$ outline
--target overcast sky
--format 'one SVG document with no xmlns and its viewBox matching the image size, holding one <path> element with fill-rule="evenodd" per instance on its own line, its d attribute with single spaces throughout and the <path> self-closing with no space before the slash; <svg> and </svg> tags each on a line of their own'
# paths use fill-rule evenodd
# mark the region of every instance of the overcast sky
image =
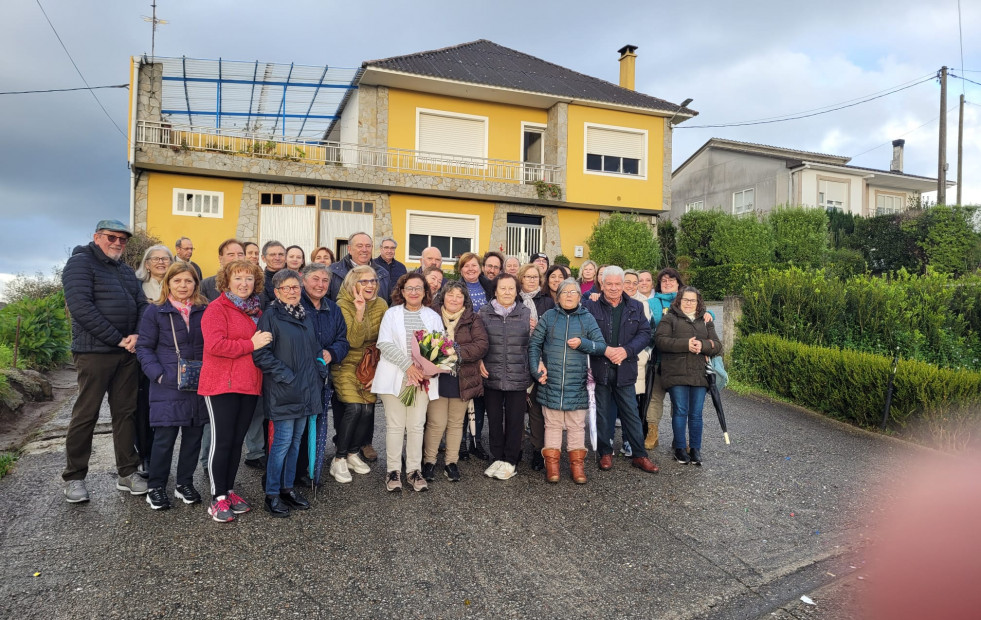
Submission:
<svg viewBox="0 0 981 620">
<path fill-rule="evenodd" d="M 636 89 L 676 103 L 690 96 L 701 115 L 677 127 L 674 143 L 675 168 L 710 138 L 719 137 L 849 156 L 854 165 L 888 169 L 893 138 L 906 138 L 905 172 L 937 176 L 939 85 L 936 79 L 862 105 L 797 121 L 750 126 L 700 129 L 693 126 L 740 122 L 804 112 L 878 93 L 928 77 L 944 65 L 981 84 L 981 2 L 962 0 L 963 64 L 962 69 L 957 0 L 830 0 L 819 3 L 752 1 L 598 3 L 594 0 L 464 2 L 374 0 L 369 2 L 303 1 L 158 1 L 158 17 L 170 21 L 157 30 L 156 55 L 355 67 L 367 60 L 417 52 L 484 38 L 596 77 L 618 82 L 617 49 L 626 44 L 638 45 Z M 72 246 L 89 240 L 95 221 L 108 217 L 128 219 L 129 184 L 126 141 L 88 91 L 0 96 L 0 248 L 0 275 L 43 270 L 64 262 Z M 128 83 L 128 57 L 150 52 L 150 0 L 41 0 L 41 4 L 90 86 Z M 0 91 L 78 87 L 82 83 L 35 0 L 5 0 L 0 8 Z M 981 204 L 981 86 L 950 79 L 948 97 L 949 179 L 956 179 L 957 101 L 963 87 L 966 97 L 964 140 L 964 204 Z M 112 120 L 126 132 L 129 95 L 125 89 L 95 91 Z"/>
</svg>

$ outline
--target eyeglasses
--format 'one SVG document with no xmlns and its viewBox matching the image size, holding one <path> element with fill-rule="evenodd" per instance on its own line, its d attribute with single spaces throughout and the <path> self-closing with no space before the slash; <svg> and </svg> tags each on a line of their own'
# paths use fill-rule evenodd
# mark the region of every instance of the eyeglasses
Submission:
<svg viewBox="0 0 981 620">
<path fill-rule="evenodd" d="M 167 263 L 171 262 L 172 259 L 169 257 L 163 256 L 165 257 L 152 257 L 148 259 L 149 262 L 162 263 Z"/>
<path fill-rule="evenodd" d="M 112 244 L 119 243 L 125 245 L 128 241 L 130 237 L 123 235 L 115 235 L 107 233 L 100 233 Z"/>
<path fill-rule="evenodd" d="M 420 293 L 425 291 L 424 287 L 418 286 L 407 287 L 402 288 L 405 293 Z"/>
<path fill-rule="evenodd" d="M 364 286 L 373 285 L 378 283 L 378 279 L 365 279 L 361 280 L 358 280 L 357 283 L 362 286 Z"/>
<path fill-rule="evenodd" d="M 299 292 L 301 288 L 299 285 L 293 285 L 289 286 L 282 286 L 277 289 L 284 292 L 291 293 Z"/>
<path fill-rule="evenodd" d="M 572 290 L 565 290 L 558 294 L 561 296 L 578 296 L 582 294 L 578 291 Z"/>
<path fill-rule="evenodd" d="M 698 301 L 697 298 L 688 298 L 684 297 L 681 299 L 681 303 L 697 304 Z"/>
</svg>

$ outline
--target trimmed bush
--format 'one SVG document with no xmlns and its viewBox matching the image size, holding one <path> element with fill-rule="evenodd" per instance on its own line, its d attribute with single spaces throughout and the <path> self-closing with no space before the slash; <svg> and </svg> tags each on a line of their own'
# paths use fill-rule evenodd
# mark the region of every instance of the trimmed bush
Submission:
<svg viewBox="0 0 981 620">
<path fill-rule="evenodd" d="M 589 246 L 591 259 L 600 264 L 611 264 L 640 270 L 644 269 L 656 272 L 660 266 L 660 251 L 654 232 L 649 225 L 639 220 L 633 215 L 614 213 L 609 219 L 595 225 L 592 233 L 585 243 Z"/>
<path fill-rule="evenodd" d="M 810 344 L 850 349 L 890 356 L 898 346 L 902 356 L 946 367 L 981 368 L 981 278 L 973 276 L 956 280 L 945 274 L 929 272 L 921 277 L 901 271 L 888 278 L 853 277 L 843 281 L 828 277 L 823 270 L 806 270 L 792 268 L 784 271 L 772 270 L 758 273 L 743 289 L 743 315 L 738 327 L 743 334 L 768 333 Z"/>
<path fill-rule="evenodd" d="M 766 268 L 757 265 L 731 264 L 691 268 L 684 273 L 688 276 L 686 283 L 699 289 L 705 299 L 722 300 L 726 295 L 741 294 L 745 285 Z"/>
<path fill-rule="evenodd" d="M 9 305 L 0 310 L 0 342 L 13 350 L 15 342 L 18 316 L 21 317 L 19 356 L 18 367 L 21 359 L 31 368 L 43 370 L 53 368 L 68 360 L 70 352 L 71 333 L 65 310 L 64 292 L 58 292 L 41 299 L 25 299 Z"/>
<path fill-rule="evenodd" d="M 844 280 L 854 276 L 865 274 L 867 270 L 866 260 L 860 251 L 846 248 L 836 248 L 828 251 L 825 257 L 825 261 L 824 265 L 825 271 L 829 278 L 835 278 L 840 280 Z"/>
<path fill-rule="evenodd" d="M 771 335 L 753 334 L 735 341 L 730 372 L 740 380 L 763 388 L 836 418 L 867 427 L 877 426 L 881 420 L 892 362 L 891 358 L 867 353 L 807 345 Z M 890 415 L 892 420 L 903 425 L 927 412 L 954 405 L 981 400 L 981 372 L 940 368 L 921 362 L 901 359 L 898 366 Z"/>
<path fill-rule="evenodd" d="M 677 236 L 678 230 L 674 223 L 670 220 L 666 219 L 658 223 L 657 232 L 658 240 L 662 253 L 663 265 L 675 265 L 678 253 L 677 246 Z"/>
<path fill-rule="evenodd" d="M 755 213 L 738 217 L 729 216 L 720 220 L 710 243 L 710 250 L 714 264 L 735 264 L 766 265 L 774 261 L 774 240 L 773 233 L 765 218 L 757 217 Z"/>
<path fill-rule="evenodd" d="M 779 207 L 768 215 L 768 221 L 773 232 L 774 246 L 774 255 L 776 262 L 816 267 L 821 265 L 828 250 L 828 218 L 826 212 L 820 209 L 797 207 Z"/>
<path fill-rule="evenodd" d="M 710 249 L 710 244 L 714 237 L 717 227 L 724 219 L 732 217 L 719 210 L 710 210 L 708 211 L 691 211 L 685 214 L 680 218 L 677 236 L 677 255 L 688 257 L 692 266 L 711 266 L 716 264 Z"/>
</svg>

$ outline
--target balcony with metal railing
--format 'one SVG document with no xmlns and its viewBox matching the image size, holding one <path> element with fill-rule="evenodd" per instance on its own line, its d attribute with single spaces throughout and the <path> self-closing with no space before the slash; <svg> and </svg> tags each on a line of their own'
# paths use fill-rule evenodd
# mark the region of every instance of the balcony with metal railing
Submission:
<svg viewBox="0 0 981 620">
<path fill-rule="evenodd" d="M 534 184 L 538 182 L 561 186 L 563 174 L 560 166 L 487 158 L 466 157 L 402 149 L 324 141 L 303 141 L 272 137 L 267 134 L 254 134 L 184 126 L 164 122 L 138 121 L 136 128 L 136 145 L 154 145 L 178 152 L 207 152 L 320 166 L 373 168 L 390 172 L 519 184 Z"/>
</svg>

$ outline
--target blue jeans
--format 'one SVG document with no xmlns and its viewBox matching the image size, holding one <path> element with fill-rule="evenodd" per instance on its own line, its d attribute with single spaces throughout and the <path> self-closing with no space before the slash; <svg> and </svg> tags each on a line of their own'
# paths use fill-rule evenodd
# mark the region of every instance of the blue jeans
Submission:
<svg viewBox="0 0 981 620">
<path fill-rule="evenodd" d="M 266 485 L 265 494 L 271 496 L 278 495 L 283 488 L 292 489 L 296 473 L 296 466 L 302 435 L 307 423 L 308 416 L 293 419 L 272 421 L 273 435 L 269 451 L 266 473 Z"/>
<path fill-rule="evenodd" d="M 629 441 L 633 451 L 633 457 L 637 458 L 649 456 L 644 447 L 644 439 L 637 405 L 636 392 L 633 384 L 625 386 L 613 386 L 596 384 L 595 389 L 597 412 L 597 455 L 601 456 L 613 453 L 613 441 L 616 420 L 619 414 L 621 422 L 621 432 L 624 441 Z"/>
<path fill-rule="evenodd" d="M 668 389 L 671 399 L 673 438 L 672 448 L 677 449 L 686 449 L 686 425 L 688 432 L 688 438 L 687 445 L 694 449 L 701 450 L 703 422 L 702 413 L 707 388 L 696 386 L 678 385 Z"/>
</svg>

